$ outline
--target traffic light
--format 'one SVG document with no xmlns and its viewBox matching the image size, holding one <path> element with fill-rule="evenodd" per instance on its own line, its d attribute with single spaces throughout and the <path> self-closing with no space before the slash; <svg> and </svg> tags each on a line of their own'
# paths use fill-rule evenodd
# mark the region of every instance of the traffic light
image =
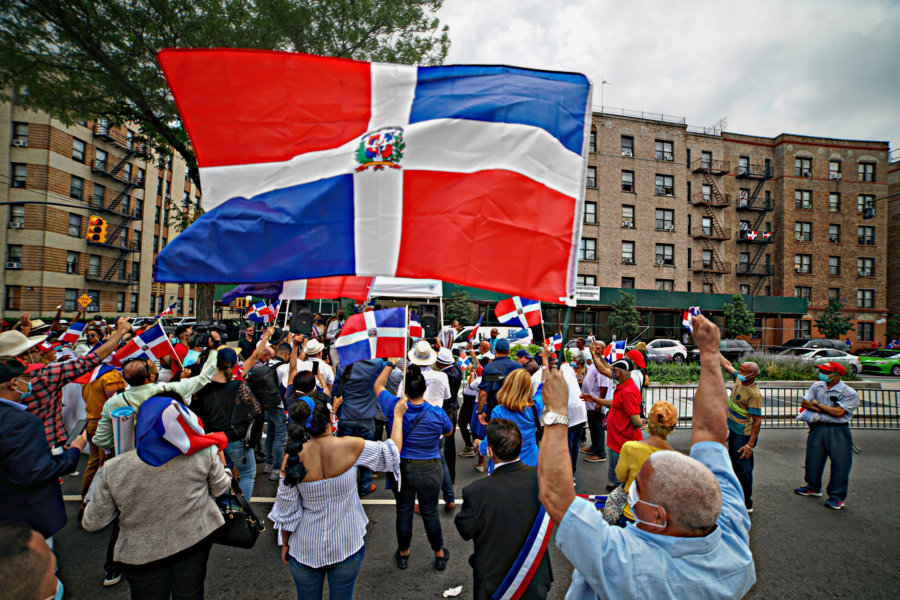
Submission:
<svg viewBox="0 0 900 600">
<path fill-rule="evenodd" d="M 247 301 L 243 298 L 237 298 L 234 302 L 234 307 L 238 309 L 242 309 L 247 308 Z"/>
<path fill-rule="evenodd" d="M 100 243 L 106 243 L 107 235 L 107 221 L 93 214 L 89 219 L 86 239 L 91 242 Z"/>
</svg>

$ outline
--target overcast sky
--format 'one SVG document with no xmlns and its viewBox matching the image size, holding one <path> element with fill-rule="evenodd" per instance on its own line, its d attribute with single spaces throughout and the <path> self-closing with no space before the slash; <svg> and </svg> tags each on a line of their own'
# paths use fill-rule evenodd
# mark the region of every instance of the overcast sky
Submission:
<svg viewBox="0 0 900 600">
<path fill-rule="evenodd" d="M 689 125 L 708 126 L 727 116 L 727 131 L 772 137 L 783 132 L 841 138 L 890 141 L 893 148 L 900 147 L 900 2 L 883 0 L 755 0 L 742 2 L 698 0 L 446 0 L 438 16 L 449 26 L 452 44 L 446 64 L 501 64 L 585 73 L 594 83 L 593 104 L 601 106 L 600 80 L 605 79 L 603 105 L 685 117 Z"/>
</svg>

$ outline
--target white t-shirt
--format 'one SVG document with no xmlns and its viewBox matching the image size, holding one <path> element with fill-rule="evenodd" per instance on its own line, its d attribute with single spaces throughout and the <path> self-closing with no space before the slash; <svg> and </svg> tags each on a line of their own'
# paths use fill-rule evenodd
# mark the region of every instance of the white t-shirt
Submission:
<svg viewBox="0 0 900 600">
<path fill-rule="evenodd" d="M 542 381 L 544 369 L 540 368 L 531 375 L 532 387 L 532 399 L 537 392 L 538 387 Z"/>
<path fill-rule="evenodd" d="M 444 401 L 451 399 L 451 394 L 448 377 L 446 373 L 434 370 L 428 367 L 422 369 L 422 373 L 426 380 L 427 386 L 424 396 L 425 401 L 434 406 L 442 409 Z"/>
<path fill-rule="evenodd" d="M 297 361 L 297 372 L 308 371 L 312 371 L 313 360 L 318 363 L 318 369 L 322 374 L 324 380 L 328 386 L 334 386 L 334 372 L 330 365 L 318 358 L 312 358 L 307 361 Z M 277 368 L 278 375 L 284 386 L 286 387 L 292 383 L 287 381 L 289 370 L 289 364 L 287 363 Z M 318 389 L 319 383 L 317 379 L 316 384 Z"/>
<path fill-rule="evenodd" d="M 587 412 L 584 401 L 580 398 L 581 392 L 574 369 L 568 363 L 564 363 L 558 368 L 566 381 L 568 389 L 568 405 L 569 427 L 581 424 L 587 421 Z"/>
</svg>

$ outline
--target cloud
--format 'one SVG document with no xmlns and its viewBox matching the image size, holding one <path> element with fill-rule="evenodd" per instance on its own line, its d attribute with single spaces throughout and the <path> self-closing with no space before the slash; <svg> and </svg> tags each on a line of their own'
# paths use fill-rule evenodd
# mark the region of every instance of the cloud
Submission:
<svg viewBox="0 0 900 600">
<path fill-rule="evenodd" d="M 728 118 L 728 131 L 771 137 L 783 132 L 852 139 L 900 141 L 900 35 L 900 4 L 883 0 L 813 0 L 736 2 L 662 0 L 541 2 L 533 0 L 447 0 L 438 16 L 449 26 L 452 44 L 447 63 L 509 64 L 517 66 L 583 72 L 594 81 L 594 105 L 601 105 L 600 79 L 609 81 L 602 94 L 605 105 L 686 117 L 690 125 L 710 125 L 723 116 Z"/>
</svg>

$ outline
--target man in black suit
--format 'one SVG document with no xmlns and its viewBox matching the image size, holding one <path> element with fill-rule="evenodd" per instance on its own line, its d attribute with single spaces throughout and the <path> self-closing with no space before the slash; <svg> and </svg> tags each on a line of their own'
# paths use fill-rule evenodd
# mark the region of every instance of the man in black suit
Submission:
<svg viewBox="0 0 900 600">
<path fill-rule="evenodd" d="M 463 489 L 463 506 L 454 523 L 464 540 L 474 539 L 474 552 L 469 559 L 473 572 L 474 600 L 488 600 L 507 575 L 520 552 L 533 526 L 539 511 L 537 470 L 521 463 L 519 458 L 522 442 L 521 433 L 516 424 L 506 419 L 492 419 L 487 426 L 488 455 L 495 464 L 495 471 L 490 477 L 477 480 Z M 549 554 L 545 552 L 531 581 L 521 598 L 532 600 L 543 600 L 547 596 L 553 580 Z"/>
<path fill-rule="evenodd" d="M 58 477 L 74 471 L 87 441 L 86 433 L 82 433 L 65 452 L 57 456 L 52 455 L 44 431 L 44 426 L 40 418 L 27 412 L 22 400 L 30 393 L 30 380 L 33 374 L 18 360 L 0 361 L 0 521 L 24 521 L 46 538 L 52 536 L 66 524 L 66 514 Z"/>
</svg>

